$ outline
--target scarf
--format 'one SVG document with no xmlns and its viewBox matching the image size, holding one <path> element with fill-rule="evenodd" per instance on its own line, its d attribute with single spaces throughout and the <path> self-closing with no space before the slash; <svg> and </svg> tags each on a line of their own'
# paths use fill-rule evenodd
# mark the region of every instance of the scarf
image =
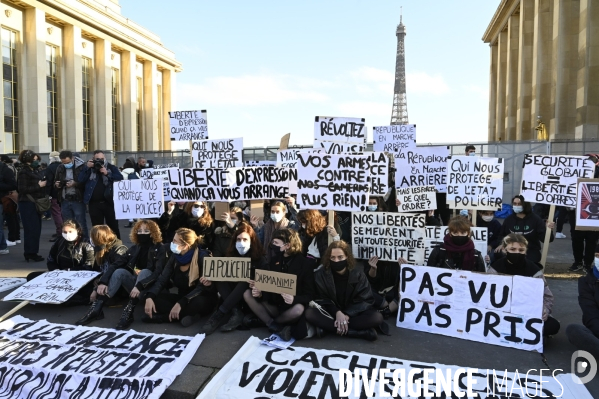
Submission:
<svg viewBox="0 0 599 399">
<path fill-rule="evenodd" d="M 107 167 L 108 164 L 105 158 L 104 160 L 103 167 L 107 169 L 108 174 L 107 175 L 105 175 L 101 174 L 103 183 L 107 187 L 109 183 L 108 176 L 109 173 L 110 175 L 110 171 Z M 92 166 L 92 170 L 90 174 L 89 180 L 96 180 L 98 174 L 99 174 Z"/>
<path fill-rule="evenodd" d="M 176 260 L 180 265 L 184 265 L 188 264 L 190 265 L 189 272 L 189 286 L 191 287 L 195 281 L 199 279 L 200 275 L 200 271 L 198 263 L 199 247 L 196 248 L 187 252 L 183 255 L 175 255 Z"/>
<path fill-rule="evenodd" d="M 458 246 L 454 244 L 449 233 L 444 238 L 444 247 L 449 254 L 454 258 L 456 254 L 463 254 L 461 269 L 463 270 L 474 271 L 474 257 L 475 251 L 474 242 L 470 239 L 464 246 Z M 456 267 L 459 265 L 455 265 Z"/>
</svg>

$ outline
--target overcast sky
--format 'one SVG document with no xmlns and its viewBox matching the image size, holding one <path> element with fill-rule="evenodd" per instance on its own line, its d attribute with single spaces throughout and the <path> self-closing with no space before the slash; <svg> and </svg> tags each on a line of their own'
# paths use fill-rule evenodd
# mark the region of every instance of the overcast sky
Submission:
<svg viewBox="0 0 599 399">
<path fill-rule="evenodd" d="M 120 0 L 123 15 L 160 36 L 164 46 L 173 51 L 185 69 L 176 77 L 175 110 L 207 109 L 210 138 L 244 137 L 244 146 L 278 146 L 281 135 L 291 132 L 291 145 L 312 143 L 315 115 L 366 118 L 371 142 L 373 126 L 389 125 L 391 115 L 397 40 L 395 33 L 403 5 L 403 20 L 407 30 L 405 42 L 409 123 L 417 123 L 417 143 L 487 141 L 489 66 L 489 48 L 481 38 L 498 4 L 499 0 L 422 0 L 400 1 L 317 0 L 287 1 Z"/>
</svg>

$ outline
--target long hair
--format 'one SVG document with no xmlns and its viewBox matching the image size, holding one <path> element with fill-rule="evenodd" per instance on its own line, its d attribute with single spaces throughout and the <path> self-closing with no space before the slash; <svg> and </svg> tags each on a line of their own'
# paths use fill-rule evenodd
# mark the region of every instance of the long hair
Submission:
<svg viewBox="0 0 599 399">
<path fill-rule="evenodd" d="M 295 230 L 287 228 L 289 229 L 280 229 L 275 231 L 272 236 L 272 239 L 279 239 L 285 243 L 289 243 L 290 247 L 288 251 L 288 255 L 293 256 L 297 254 L 302 254 L 302 243 L 298 233 Z"/>
<path fill-rule="evenodd" d="M 530 202 L 525 201 L 523 196 L 521 195 L 517 195 L 512 198 L 512 202 L 511 203 L 513 204 L 514 199 L 518 198 L 521 202 L 523 207 L 523 213 L 527 215 L 531 213 L 532 213 L 532 206 Z"/>
<path fill-rule="evenodd" d="M 194 216 L 192 214 L 193 204 L 199 203 L 205 206 L 203 215 L 197 219 L 199 225 L 204 228 L 209 227 L 213 223 L 213 219 L 210 213 L 207 202 L 203 201 L 197 201 L 191 202 L 186 203 L 183 210 L 190 218 Z"/>
<path fill-rule="evenodd" d="M 330 269 L 330 260 L 331 254 L 333 249 L 341 249 L 344 253 L 347 259 L 347 266 L 348 270 L 354 269 L 356 265 L 356 261 L 353 255 L 349 244 L 342 240 L 338 241 L 335 241 L 330 244 L 321 259 L 323 264 L 326 269 Z"/>
<path fill-rule="evenodd" d="M 130 238 L 131 242 L 135 244 L 139 244 L 137 232 L 141 226 L 145 224 L 150 231 L 150 234 L 152 238 L 152 242 L 155 244 L 162 243 L 162 235 L 160 229 L 156 223 L 151 220 L 142 219 L 137 221 L 131 229 L 130 234 Z"/>
<path fill-rule="evenodd" d="M 298 214 L 297 218 L 302 224 L 305 220 L 306 227 L 305 231 L 308 236 L 313 237 L 318 234 L 326 228 L 327 222 L 325 218 L 319 211 L 311 209 L 301 210 Z"/>
<path fill-rule="evenodd" d="M 90 234 L 90 238 L 92 239 L 94 246 L 99 246 L 103 248 L 95 252 L 95 260 L 97 265 L 101 265 L 103 262 L 105 256 L 116 242 L 117 238 L 113 231 L 106 225 L 97 225 L 91 228 Z"/>
<path fill-rule="evenodd" d="M 190 247 L 190 250 L 200 246 L 203 244 L 203 236 L 198 236 L 193 230 L 186 228 L 180 228 L 174 233 L 180 237 L 182 241 Z"/>
<path fill-rule="evenodd" d="M 68 220 L 64 220 L 62 224 L 62 228 L 66 227 L 70 227 L 76 230 L 77 234 L 77 237 L 76 242 L 80 241 L 83 236 L 83 232 L 82 228 L 79 223 L 75 220 L 71 219 L 66 219 Z"/>
<path fill-rule="evenodd" d="M 227 256 L 234 257 L 238 257 L 240 256 L 236 248 L 236 240 L 239 235 L 243 233 L 247 233 L 250 237 L 250 249 L 248 254 L 252 261 L 257 261 L 261 259 L 264 255 L 264 250 L 262 245 L 257 235 L 252 227 L 244 222 L 240 223 L 238 227 L 230 241 L 229 246 L 227 250 Z"/>
<path fill-rule="evenodd" d="M 18 161 L 24 164 L 32 163 L 34 159 L 37 154 L 34 151 L 30 150 L 24 150 L 19 154 Z"/>
</svg>

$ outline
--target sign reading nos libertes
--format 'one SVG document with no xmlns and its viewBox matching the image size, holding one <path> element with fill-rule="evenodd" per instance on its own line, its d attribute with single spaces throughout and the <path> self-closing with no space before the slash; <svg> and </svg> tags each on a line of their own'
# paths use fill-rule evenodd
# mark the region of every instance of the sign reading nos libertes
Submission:
<svg viewBox="0 0 599 399">
<path fill-rule="evenodd" d="M 169 112 L 170 130 L 171 141 L 194 140 L 203 140 L 208 139 L 207 116 L 206 110 L 197 111 L 173 111 Z"/>
</svg>

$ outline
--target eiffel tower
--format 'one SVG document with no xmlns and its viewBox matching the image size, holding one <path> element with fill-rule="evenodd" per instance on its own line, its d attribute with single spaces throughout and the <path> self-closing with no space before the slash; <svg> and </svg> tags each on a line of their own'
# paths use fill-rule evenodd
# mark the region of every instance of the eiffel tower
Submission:
<svg viewBox="0 0 599 399">
<path fill-rule="evenodd" d="M 406 29 L 402 19 L 402 12 L 400 15 L 400 23 L 397 27 L 396 34 L 397 42 L 396 66 L 393 105 L 390 125 L 401 125 L 408 124 L 407 100 L 406 91 L 405 60 L 405 54 L 404 39 L 406 35 Z"/>
</svg>

